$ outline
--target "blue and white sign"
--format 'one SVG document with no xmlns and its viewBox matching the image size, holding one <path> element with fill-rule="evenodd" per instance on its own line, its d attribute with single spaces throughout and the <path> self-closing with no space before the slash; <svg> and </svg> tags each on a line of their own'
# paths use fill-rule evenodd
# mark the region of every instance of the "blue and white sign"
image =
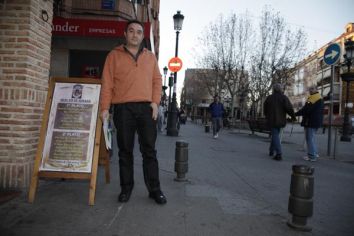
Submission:
<svg viewBox="0 0 354 236">
<path fill-rule="evenodd" d="M 115 0 L 102 0 L 101 3 L 101 9 L 104 10 L 115 10 Z"/>
<path fill-rule="evenodd" d="M 340 58 L 341 52 L 341 48 L 339 44 L 335 43 L 333 43 L 326 48 L 323 59 L 324 61 L 327 65 L 331 65 L 336 64 L 339 58 Z"/>
</svg>

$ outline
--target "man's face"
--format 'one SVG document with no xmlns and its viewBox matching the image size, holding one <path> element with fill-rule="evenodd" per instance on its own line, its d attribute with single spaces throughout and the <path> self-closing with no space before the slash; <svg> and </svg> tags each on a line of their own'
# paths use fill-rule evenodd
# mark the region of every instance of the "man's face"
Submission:
<svg viewBox="0 0 354 236">
<path fill-rule="evenodd" d="M 318 91 L 316 89 L 312 88 L 310 88 L 309 91 L 310 95 L 312 95 L 316 93 Z"/>
<path fill-rule="evenodd" d="M 123 34 L 125 34 L 127 46 L 139 47 L 144 37 L 142 25 L 135 23 L 133 23 L 129 25 L 125 33 Z"/>
</svg>

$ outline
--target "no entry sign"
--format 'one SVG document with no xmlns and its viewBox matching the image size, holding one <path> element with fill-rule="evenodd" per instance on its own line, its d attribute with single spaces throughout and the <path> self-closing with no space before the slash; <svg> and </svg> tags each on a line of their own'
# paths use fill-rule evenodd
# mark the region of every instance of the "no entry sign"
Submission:
<svg viewBox="0 0 354 236">
<path fill-rule="evenodd" d="M 183 64 L 181 59 L 177 57 L 173 57 L 175 58 L 171 58 L 169 61 L 168 66 L 169 70 L 173 72 L 177 72 L 181 69 Z"/>
</svg>

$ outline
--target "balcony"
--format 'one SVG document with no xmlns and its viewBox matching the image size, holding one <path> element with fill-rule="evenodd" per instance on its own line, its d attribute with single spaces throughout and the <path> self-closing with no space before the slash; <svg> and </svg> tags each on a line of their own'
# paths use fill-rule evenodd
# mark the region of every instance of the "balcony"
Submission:
<svg viewBox="0 0 354 236">
<path fill-rule="evenodd" d="M 331 67 L 327 67 L 322 70 L 319 70 L 317 73 L 316 79 L 318 84 L 320 84 L 322 80 L 327 79 L 325 78 L 330 78 L 331 76 Z"/>
<path fill-rule="evenodd" d="M 142 5 L 145 1 L 140 1 L 141 5 L 128 0 L 111 1 L 83 0 L 55 0 L 53 4 L 54 16 L 60 16 L 66 18 L 79 18 L 102 19 L 112 19 L 112 17 L 119 19 L 125 20 L 136 19 L 135 14 L 139 15 L 136 17 L 144 22 L 144 6 Z"/>
</svg>

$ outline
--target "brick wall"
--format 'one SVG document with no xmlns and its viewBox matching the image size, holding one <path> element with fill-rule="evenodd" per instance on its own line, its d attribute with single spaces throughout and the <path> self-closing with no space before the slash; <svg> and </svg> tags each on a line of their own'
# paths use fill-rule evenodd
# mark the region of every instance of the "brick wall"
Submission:
<svg viewBox="0 0 354 236">
<path fill-rule="evenodd" d="M 0 3 L 0 189 L 23 189 L 29 186 L 30 179 L 38 141 L 42 115 L 45 103 L 48 85 L 49 68 L 50 60 L 51 30 L 52 14 L 52 1 L 36 0 L 2 0 Z M 48 13 L 48 17 L 41 12 L 44 10 Z"/>
</svg>

